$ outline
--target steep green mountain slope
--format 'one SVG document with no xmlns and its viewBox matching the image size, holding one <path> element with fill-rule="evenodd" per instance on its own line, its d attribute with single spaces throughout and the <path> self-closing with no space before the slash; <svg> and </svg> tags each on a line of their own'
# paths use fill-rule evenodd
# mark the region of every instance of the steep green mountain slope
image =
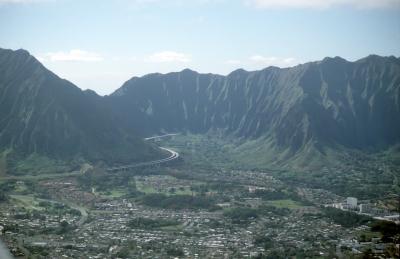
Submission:
<svg viewBox="0 0 400 259">
<path fill-rule="evenodd" d="M 388 147 L 400 142 L 400 59 L 393 57 L 382 57 L 373 55 L 354 62 L 349 62 L 339 57 L 331 58 L 283 69 L 270 67 L 260 71 L 250 72 L 238 69 L 227 76 L 198 73 L 187 69 L 177 73 L 161 74 L 152 74 L 139 78 L 135 77 L 128 81 L 119 89 L 106 99 L 130 125 L 144 132 L 163 132 L 186 131 L 194 133 L 204 133 L 215 129 L 224 134 L 249 141 L 257 139 L 256 145 L 250 145 L 248 149 L 253 150 L 257 147 L 265 153 L 279 153 L 280 159 L 293 158 L 306 151 L 312 156 L 325 154 L 326 148 L 333 149 L 340 147 L 365 150 L 376 150 Z"/>
<path fill-rule="evenodd" d="M 277 163 L 290 161 L 302 166 L 316 160 L 321 165 L 347 150 L 375 151 L 387 149 L 400 143 L 400 59 L 393 57 L 370 56 L 355 62 L 349 62 L 338 57 L 282 69 L 274 67 L 252 72 L 239 69 L 226 76 L 198 73 L 187 69 L 177 73 L 155 74 L 132 78 L 110 96 L 101 97 L 92 91 L 83 91 L 69 82 L 58 77 L 44 67 L 24 50 L 15 51 L 0 49 L 0 150 L 4 168 L 5 154 L 18 156 L 16 160 L 35 154 L 63 160 L 81 158 L 113 164 L 147 160 L 160 156 L 160 152 L 137 137 L 166 132 L 186 132 L 203 134 L 212 131 L 228 138 L 234 143 L 231 148 L 233 158 L 238 159 L 243 155 L 249 164 Z"/>
<path fill-rule="evenodd" d="M 33 154 L 38 154 L 59 159 L 66 159 L 83 158 L 92 161 L 102 161 L 108 164 L 148 160 L 160 155 L 158 150 L 147 144 L 137 137 L 132 129 L 125 127 L 103 103 L 103 98 L 91 91 L 82 91 L 71 83 L 58 77 L 48 70 L 26 51 L 22 50 L 13 51 L 0 48 L 0 150 L 12 150 L 14 154 L 23 157 Z"/>
</svg>

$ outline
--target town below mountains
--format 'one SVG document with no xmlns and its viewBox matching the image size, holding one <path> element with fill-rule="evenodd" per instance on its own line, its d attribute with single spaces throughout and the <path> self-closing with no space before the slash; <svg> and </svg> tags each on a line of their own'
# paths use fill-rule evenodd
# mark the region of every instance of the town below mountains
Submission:
<svg viewBox="0 0 400 259">
<path fill-rule="evenodd" d="M 371 55 L 353 62 L 338 57 L 328 58 L 287 68 L 270 67 L 257 71 L 236 70 L 227 75 L 203 74 L 187 69 L 166 74 L 156 73 L 130 79 L 110 95 L 101 96 L 91 90 L 82 90 L 70 82 L 55 75 L 25 50 L 0 49 L 0 237 L 15 258 L 315 258 L 396 258 L 400 256 L 400 58 Z"/>
</svg>

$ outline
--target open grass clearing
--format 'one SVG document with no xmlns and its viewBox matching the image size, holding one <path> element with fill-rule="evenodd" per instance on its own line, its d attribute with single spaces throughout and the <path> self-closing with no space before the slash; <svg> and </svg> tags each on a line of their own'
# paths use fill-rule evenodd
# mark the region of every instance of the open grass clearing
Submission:
<svg viewBox="0 0 400 259">
<path fill-rule="evenodd" d="M 40 200 L 30 195 L 10 195 L 11 199 L 15 200 L 15 204 L 22 206 L 29 210 L 42 210 L 43 208 L 39 206 L 39 204 Z"/>
<path fill-rule="evenodd" d="M 278 208 L 282 208 L 295 209 L 303 207 L 304 206 L 300 203 L 289 199 L 285 199 L 283 200 L 275 200 L 266 202 L 269 203 L 267 204 Z"/>
</svg>

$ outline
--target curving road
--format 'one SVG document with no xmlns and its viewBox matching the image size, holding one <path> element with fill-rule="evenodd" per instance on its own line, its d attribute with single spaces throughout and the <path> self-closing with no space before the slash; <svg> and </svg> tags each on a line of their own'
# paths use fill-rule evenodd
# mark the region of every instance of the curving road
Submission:
<svg viewBox="0 0 400 259">
<path fill-rule="evenodd" d="M 158 139 L 163 137 L 174 136 L 179 135 L 179 133 L 170 133 L 168 134 L 167 134 L 156 136 L 145 138 L 144 139 L 144 140 L 148 141 L 146 140 Z"/>
<path fill-rule="evenodd" d="M 167 158 L 156 160 L 145 162 L 138 163 L 127 165 L 115 167 L 108 168 L 107 171 L 111 172 L 116 171 L 121 171 L 128 170 L 132 168 L 140 167 L 145 166 L 149 166 L 163 163 L 171 161 L 176 159 L 179 157 L 179 153 L 168 148 L 162 147 L 158 147 L 161 149 L 166 151 L 170 153 L 171 154 Z M 146 138 L 144 139 L 147 140 L 155 139 L 159 138 L 178 135 L 179 134 L 175 133 L 173 134 L 168 134 Z"/>
</svg>

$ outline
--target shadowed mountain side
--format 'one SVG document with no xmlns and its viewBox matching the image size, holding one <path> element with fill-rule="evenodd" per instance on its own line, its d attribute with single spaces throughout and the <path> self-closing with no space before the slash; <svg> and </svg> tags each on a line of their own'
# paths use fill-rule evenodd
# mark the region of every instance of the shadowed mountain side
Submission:
<svg viewBox="0 0 400 259">
<path fill-rule="evenodd" d="M 349 62 L 339 57 L 331 58 L 283 69 L 273 67 L 251 72 L 239 69 L 226 76 L 211 74 L 202 74 L 186 69 L 180 72 L 165 74 L 157 73 L 131 79 L 110 96 L 101 97 L 91 90 L 83 91 L 69 82 L 58 77 L 48 70 L 26 51 L 0 49 L 0 150 L 12 150 L 23 156 L 36 153 L 62 159 L 85 158 L 92 161 L 103 161 L 109 164 L 122 164 L 129 162 L 152 160 L 162 157 L 159 150 L 143 141 L 140 137 L 166 132 L 179 132 L 204 133 L 215 131 L 224 136 L 239 140 L 238 153 L 248 151 L 247 157 L 258 150 L 255 161 L 296 160 L 306 167 L 307 157 L 323 157 L 345 148 L 367 151 L 383 150 L 398 144 L 400 140 L 400 59 L 393 57 L 383 57 L 372 55 L 355 62 Z"/>
<path fill-rule="evenodd" d="M 82 91 L 71 83 L 60 78 L 48 70 L 26 51 L 22 50 L 13 51 L 0 48 L 0 148 L 5 149 L 11 149 L 24 156 L 34 153 L 42 154 L 54 158 L 69 159 L 81 157 L 94 161 L 101 160 L 107 163 L 118 163 L 126 161 L 141 161 L 160 157 L 160 153 L 157 149 L 142 141 L 135 133 L 132 128 L 123 127 L 111 110 L 103 104 L 103 98 L 91 91 Z"/>
</svg>

